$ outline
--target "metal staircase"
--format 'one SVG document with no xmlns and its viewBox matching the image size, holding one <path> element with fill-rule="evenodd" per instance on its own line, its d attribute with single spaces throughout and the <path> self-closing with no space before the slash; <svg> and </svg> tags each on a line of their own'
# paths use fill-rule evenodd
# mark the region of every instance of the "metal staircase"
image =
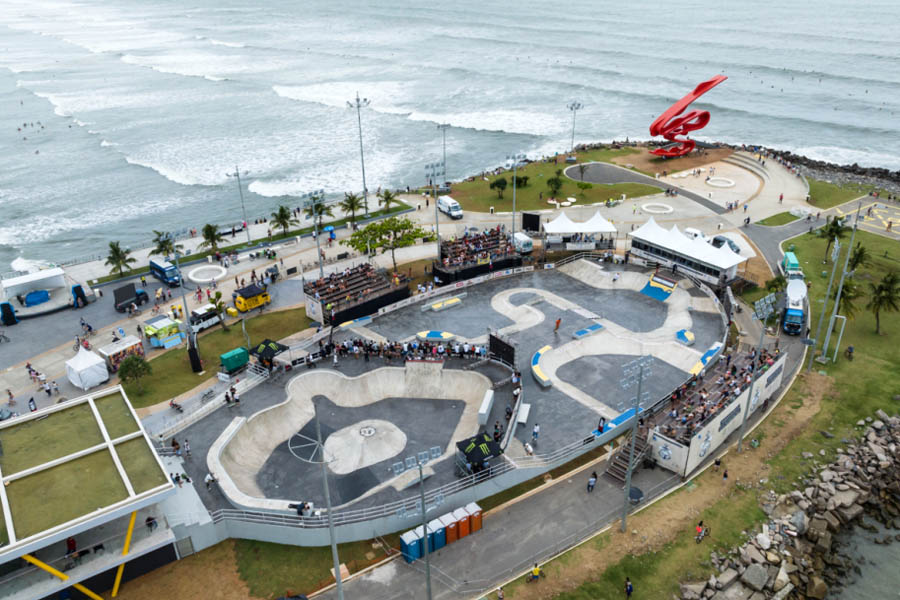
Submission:
<svg viewBox="0 0 900 600">
<path fill-rule="evenodd" d="M 622 436 L 623 442 L 616 451 L 609 461 L 605 472 L 608 477 L 624 486 L 628 467 L 628 463 L 630 448 L 630 441 L 629 436 Z M 650 447 L 646 440 L 642 436 L 638 436 L 635 441 L 634 461 L 635 469 L 639 468 L 644 458 L 649 451 Z"/>
</svg>

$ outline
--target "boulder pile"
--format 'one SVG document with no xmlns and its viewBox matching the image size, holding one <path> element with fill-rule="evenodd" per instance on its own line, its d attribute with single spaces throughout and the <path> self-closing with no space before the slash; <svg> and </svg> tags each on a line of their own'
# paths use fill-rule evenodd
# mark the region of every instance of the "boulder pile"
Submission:
<svg viewBox="0 0 900 600">
<path fill-rule="evenodd" d="M 759 531 L 751 535 L 743 545 L 724 556 L 712 552 L 711 563 L 718 574 L 710 576 L 708 581 L 680 584 L 681 600 L 747 600 L 824 599 L 829 590 L 838 589 L 851 572 L 860 570 L 853 559 L 842 554 L 835 538 L 837 534 L 856 525 L 874 531 L 879 529 L 866 519 L 874 519 L 887 528 L 900 529 L 900 417 L 890 417 L 880 409 L 874 417 L 856 423 L 864 433 L 858 440 L 838 449 L 836 461 L 814 470 L 815 474 L 789 493 L 779 495 L 772 491 L 765 496 L 762 507 L 768 518 Z M 900 535 L 885 535 L 876 542 L 886 544 L 900 540 Z"/>
</svg>

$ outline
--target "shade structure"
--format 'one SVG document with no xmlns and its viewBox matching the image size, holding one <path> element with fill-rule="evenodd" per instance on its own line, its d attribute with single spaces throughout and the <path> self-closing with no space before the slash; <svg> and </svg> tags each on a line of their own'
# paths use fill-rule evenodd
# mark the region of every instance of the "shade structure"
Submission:
<svg viewBox="0 0 900 600">
<path fill-rule="evenodd" d="M 588 220 L 583 222 L 576 222 L 571 220 L 565 212 L 560 213 L 556 218 L 544 225 L 544 231 L 549 234 L 570 234 L 583 233 L 587 234 L 600 233 L 616 233 L 616 227 L 602 216 L 599 210 Z"/>
<path fill-rule="evenodd" d="M 487 459 L 498 456 L 503 453 L 501 445 L 486 433 L 481 433 L 470 438 L 457 443 L 457 449 L 465 456 L 466 462 L 473 464 L 479 464 Z"/>
<path fill-rule="evenodd" d="M 747 258 L 735 253 L 725 244 L 718 248 L 702 240 L 684 235 L 675 225 L 669 231 L 657 224 L 651 216 L 646 223 L 636 230 L 628 234 L 634 239 L 640 240 L 651 245 L 722 270 L 731 268 L 747 260 Z"/>
<path fill-rule="evenodd" d="M 95 353 L 84 348 L 80 348 L 78 353 L 73 358 L 66 361 L 66 367 L 67 377 L 72 384 L 85 391 L 108 381 L 109 375 L 105 361 Z"/>
</svg>

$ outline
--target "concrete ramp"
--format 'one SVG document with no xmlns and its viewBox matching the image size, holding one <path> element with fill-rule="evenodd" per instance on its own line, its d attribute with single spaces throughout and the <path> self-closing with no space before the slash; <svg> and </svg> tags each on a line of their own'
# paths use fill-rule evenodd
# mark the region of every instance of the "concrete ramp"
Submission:
<svg viewBox="0 0 900 600">
<path fill-rule="evenodd" d="M 257 413 L 248 419 L 236 418 L 213 444 L 207 457 L 208 469 L 219 477 L 221 487 L 232 503 L 252 509 L 283 510 L 289 500 L 265 498 L 254 479 L 273 451 L 309 423 L 314 417 L 312 399 L 320 394 L 343 408 L 364 406 L 386 398 L 426 398 L 464 401 L 465 407 L 450 439 L 459 440 L 478 432 L 477 414 L 486 391 L 492 389 L 491 380 L 479 373 L 454 369 L 444 370 L 441 362 L 409 362 L 406 367 L 383 367 L 357 377 L 349 377 L 337 371 L 322 369 L 307 371 L 291 379 L 286 386 L 287 400 Z M 336 455 L 345 453 L 334 463 L 341 472 L 371 462 L 363 448 L 367 444 L 377 446 L 381 456 L 395 455 L 403 436 L 398 429 L 384 439 L 375 439 L 352 444 L 339 444 L 340 439 L 325 442 L 327 451 Z M 357 500 L 395 483 L 389 480 L 369 490 Z M 357 433 L 357 428 L 338 435 L 346 442 Z M 452 456 L 456 447 L 451 443 L 439 460 Z M 381 430 L 392 431 L 385 423 Z"/>
</svg>

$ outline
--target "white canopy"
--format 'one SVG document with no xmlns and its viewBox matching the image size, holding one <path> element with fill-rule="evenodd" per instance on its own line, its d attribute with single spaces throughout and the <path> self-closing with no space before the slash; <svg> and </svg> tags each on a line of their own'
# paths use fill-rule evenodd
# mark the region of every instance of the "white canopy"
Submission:
<svg viewBox="0 0 900 600">
<path fill-rule="evenodd" d="M 699 239 L 689 237 L 680 232 L 677 226 L 673 226 L 671 230 L 667 230 L 658 225 L 651 216 L 646 223 L 636 230 L 627 235 L 652 245 L 719 269 L 728 269 L 749 259 L 735 253 L 725 244 L 718 249 L 710 244 Z"/>
<path fill-rule="evenodd" d="M 81 347 L 77 355 L 66 362 L 67 377 L 72 384 L 81 389 L 86 391 L 103 383 L 109 380 L 109 376 L 105 361 L 95 353 Z"/>
<path fill-rule="evenodd" d="M 597 211 L 587 222 L 574 222 L 567 216 L 565 212 L 561 212 L 556 218 L 544 225 L 544 232 L 551 234 L 595 233 L 616 233 L 616 228 Z"/>
<path fill-rule="evenodd" d="M 49 268 L 17 277 L 6 279 L 2 281 L 2 286 L 7 298 L 10 298 L 19 294 L 25 294 L 31 291 L 64 287 L 66 283 L 63 269 L 59 268 Z"/>
</svg>

